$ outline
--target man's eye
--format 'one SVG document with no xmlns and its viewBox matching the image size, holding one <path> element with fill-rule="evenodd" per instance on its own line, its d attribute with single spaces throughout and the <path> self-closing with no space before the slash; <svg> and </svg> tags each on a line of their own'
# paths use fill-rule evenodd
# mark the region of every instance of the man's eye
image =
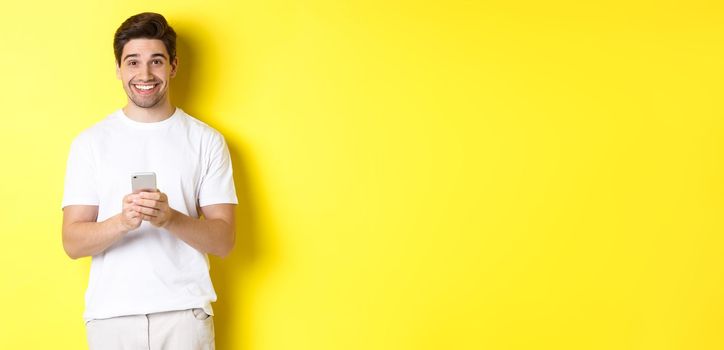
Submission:
<svg viewBox="0 0 724 350">
<path fill-rule="evenodd" d="M 129 65 L 133 66 L 137 64 L 137 62 L 133 61 L 129 61 L 128 65 Z"/>
<path fill-rule="evenodd" d="M 153 63 L 156 64 L 161 64 L 163 63 L 159 60 L 154 60 Z"/>
</svg>

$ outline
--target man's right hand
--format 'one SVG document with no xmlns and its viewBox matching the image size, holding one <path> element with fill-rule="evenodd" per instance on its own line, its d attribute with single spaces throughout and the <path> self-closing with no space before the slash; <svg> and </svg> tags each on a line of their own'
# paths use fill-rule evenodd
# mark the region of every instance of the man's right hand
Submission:
<svg viewBox="0 0 724 350">
<path fill-rule="evenodd" d="M 123 199 L 123 208 L 120 214 L 120 218 L 121 224 L 125 230 L 125 231 L 129 231 L 139 227 L 142 221 L 142 214 L 133 209 L 134 205 L 133 200 L 138 198 L 138 194 L 133 193 L 126 195 Z"/>
</svg>

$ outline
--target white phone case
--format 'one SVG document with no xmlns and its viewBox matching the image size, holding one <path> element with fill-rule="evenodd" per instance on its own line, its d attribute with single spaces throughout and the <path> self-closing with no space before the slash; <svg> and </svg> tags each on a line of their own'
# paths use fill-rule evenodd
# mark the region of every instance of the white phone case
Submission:
<svg viewBox="0 0 724 350">
<path fill-rule="evenodd" d="M 137 193 L 143 191 L 156 191 L 156 174 L 153 172 L 140 172 L 138 173 L 133 173 L 131 181 L 132 185 L 132 192 Z"/>
</svg>

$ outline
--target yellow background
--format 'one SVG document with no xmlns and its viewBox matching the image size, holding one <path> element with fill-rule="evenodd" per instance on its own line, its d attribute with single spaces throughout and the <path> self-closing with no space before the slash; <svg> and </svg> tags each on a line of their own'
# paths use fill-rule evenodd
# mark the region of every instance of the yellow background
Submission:
<svg viewBox="0 0 724 350">
<path fill-rule="evenodd" d="M 217 346 L 221 349 L 724 349 L 724 216 L 724 129 L 722 99 L 724 76 L 724 7 L 717 1 L 299 1 L 208 1 L 4 2 L 0 22 L 0 349 L 83 349 L 86 345 L 81 315 L 90 259 L 70 260 L 63 252 L 60 235 L 62 186 L 69 143 L 78 133 L 126 103 L 113 69 L 112 34 L 124 18 L 141 11 L 163 12 L 179 34 L 180 73 L 172 100 L 223 133 L 231 148 L 240 200 L 237 248 L 228 259 L 212 258 L 212 273 L 220 299 L 216 305 Z"/>
</svg>

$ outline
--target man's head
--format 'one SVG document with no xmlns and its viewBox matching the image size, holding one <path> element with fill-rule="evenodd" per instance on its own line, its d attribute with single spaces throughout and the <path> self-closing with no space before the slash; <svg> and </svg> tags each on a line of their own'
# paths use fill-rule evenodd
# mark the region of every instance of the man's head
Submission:
<svg viewBox="0 0 724 350">
<path fill-rule="evenodd" d="M 162 15 L 154 13 L 141 13 L 127 19 L 116 31 L 114 39 L 114 49 L 116 61 L 118 78 L 122 80 L 124 89 L 132 103 L 141 108 L 151 108 L 167 104 L 170 79 L 175 76 L 177 67 L 176 48 L 176 34 Z"/>
<path fill-rule="evenodd" d="M 173 61 L 176 57 L 176 33 L 163 16 L 156 13 L 145 12 L 130 17 L 125 21 L 121 25 L 117 30 L 114 37 L 114 49 L 116 64 L 120 65 L 122 57 L 122 52 L 126 43 L 133 39 L 157 39 L 162 41 L 166 49 L 168 55 L 169 61 Z"/>
</svg>

